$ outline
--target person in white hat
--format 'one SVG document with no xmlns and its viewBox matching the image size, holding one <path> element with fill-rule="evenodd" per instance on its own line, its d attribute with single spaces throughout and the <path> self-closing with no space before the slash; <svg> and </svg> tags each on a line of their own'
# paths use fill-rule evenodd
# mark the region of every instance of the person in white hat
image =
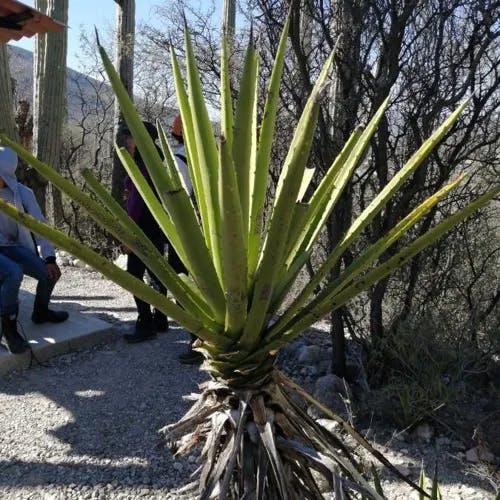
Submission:
<svg viewBox="0 0 500 500">
<path fill-rule="evenodd" d="M 11 353 L 20 354 L 29 349 L 29 344 L 21 336 L 17 330 L 18 300 L 19 290 L 23 276 L 28 275 L 38 280 L 34 304 L 31 320 L 37 324 L 49 322 L 56 323 L 64 321 L 69 317 L 66 311 L 54 311 L 49 308 L 50 299 L 55 284 L 61 276 L 61 272 L 56 262 L 54 247 L 46 240 L 33 234 L 29 230 L 6 215 L 0 212 L 0 308 L 2 328 L 0 338 L 4 337 Z M 0 198 L 15 206 L 19 210 L 27 213 L 40 220 L 45 221 L 32 190 L 17 181 L 15 172 L 18 164 L 17 155 L 11 148 L 0 146 Z"/>
</svg>

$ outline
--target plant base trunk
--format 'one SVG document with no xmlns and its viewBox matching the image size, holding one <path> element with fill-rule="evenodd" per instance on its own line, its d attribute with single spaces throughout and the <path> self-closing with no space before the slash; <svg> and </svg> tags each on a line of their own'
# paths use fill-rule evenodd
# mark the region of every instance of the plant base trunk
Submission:
<svg viewBox="0 0 500 500">
<path fill-rule="evenodd" d="M 319 485 L 322 478 L 327 481 L 336 498 L 384 498 L 380 488 L 372 485 L 366 477 L 358 457 L 345 443 L 341 433 L 330 432 L 313 420 L 301 406 L 301 400 L 314 404 L 325 413 L 325 418 L 336 420 L 343 431 L 349 433 L 355 441 L 386 466 L 417 489 L 419 488 L 399 473 L 394 467 L 346 422 L 316 401 L 301 388 L 274 368 L 260 385 L 234 388 L 221 380 L 212 380 L 200 385 L 202 391 L 191 408 L 181 420 L 162 429 L 170 447 L 178 456 L 198 447 L 202 447 L 197 481 L 187 486 L 184 491 L 191 493 L 198 489 L 199 499 L 262 499 L 273 500 L 324 499 Z"/>
</svg>

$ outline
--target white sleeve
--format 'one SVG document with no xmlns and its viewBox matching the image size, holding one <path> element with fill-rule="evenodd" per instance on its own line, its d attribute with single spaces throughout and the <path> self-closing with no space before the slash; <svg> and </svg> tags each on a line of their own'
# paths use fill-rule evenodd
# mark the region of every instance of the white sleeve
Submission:
<svg viewBox="0 0 500 500">
<path fill-rule="evenodd" d="M 179 157 L 179 153 L 175 153 L 174 155 L 186 189 L 190 197 L 193 195 L 193 186 L 190 177 L 189 173 L 189 169 L 185 161 Z M 182 153 L 184 158 L 185 153 Z"/>
</svg>

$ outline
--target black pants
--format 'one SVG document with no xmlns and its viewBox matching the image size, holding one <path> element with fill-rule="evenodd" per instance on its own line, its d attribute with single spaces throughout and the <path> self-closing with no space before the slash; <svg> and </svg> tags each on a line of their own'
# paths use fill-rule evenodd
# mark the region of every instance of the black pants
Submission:
<svg viewBox="0 0 500 500">
<path fill-rule="evenodd" d="M 165 246 L 168 245 L 168 262 L 177 273 L 187 273 L 187 270 L 172 246 L 168 242 L 161 230 L 157 227 L 155 221 L 153 225 L 149 219 L 139 221 L 140 226 L 149 237 L 151 241 L 163 256 L 165 250 Z M 129 253 L 127 261 L 127 271 L 135 277 L 142 280 L 146 271 L 148 271 L 152 287 L 161 294 L 166 295 L 167 290 L 158 279 L 134 253 Z M 134 295 L 139 317 L 147 318 L 151 316 L 151 310 L 150 305 L 143 301 Z"/>
</svg>

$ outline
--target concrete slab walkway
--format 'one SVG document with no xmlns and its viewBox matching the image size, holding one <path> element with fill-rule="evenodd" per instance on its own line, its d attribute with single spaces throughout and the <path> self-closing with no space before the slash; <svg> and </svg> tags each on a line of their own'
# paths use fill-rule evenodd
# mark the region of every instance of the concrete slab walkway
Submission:
<svg viewBox="0 0 500 500">
<path fill-rule="evenodd" d="M 112 324 L 97 318 L 89 313 L 83 313 L 72 310 L 68 320 L 60 324 L 49 324 L 35 325 L 31 320 L 31 314 L 33 306 L 34 295 L 26 290 L 20 290 L 20 311 L 18 320 L 19 330 L 24 333 L 30 343 L 36 357 L 42 362 L 52 357 L 73 351 L 87 348 L 114 338 L 118 335 Z M 31 356 L 29 352 L 22 355 L 11 355 L 5 347 L 0 345 L 0 375 L 4 374 L 15 369 L 24 369 L 29 367 Z M 54 309 L 65 309 L 64 305 L 53 302 Z"/>
</svg>

